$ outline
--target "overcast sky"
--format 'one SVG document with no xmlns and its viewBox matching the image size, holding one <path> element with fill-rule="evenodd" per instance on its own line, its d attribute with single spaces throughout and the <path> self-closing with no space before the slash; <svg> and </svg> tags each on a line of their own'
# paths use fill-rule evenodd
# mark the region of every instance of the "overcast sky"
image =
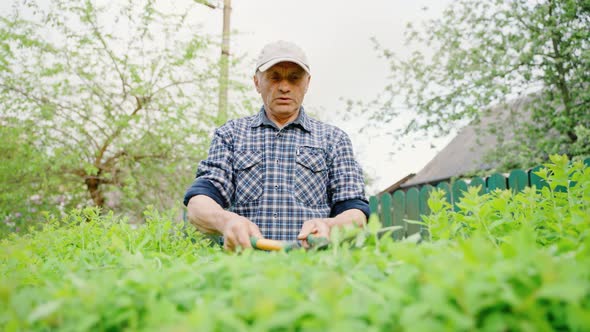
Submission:
<svg viewBox="0 0 590 332">
<path fill-rule="evenodd" d="M 281 39 L 294 42 L 303 48 L 311 62 L 312 77 L 310 88 L 303 104 L 322 120 L 337 125 L 349 133 L 353 142 L 357 157 L 366 172 L 374 180 L 367 194 L 375 194 L 408 174 L 418 172 L 450 138 L 437 141 L 437 150 L 429 149 L 430 142 L 422 142 L 412 149 L 407 149 L 391 157 L 390 153 L 393 149 L 392 138 L 374 130 L 361 134 L 357 131 L 363 120 L 343 121 L 341 116 L 346 105 L 342 99 L 369 101 L 379 93 L 387 83 L 386 78 L 389 74 L 386 61 L 379 58 L 370 37 L 375 37 L 382 45 L 403 56 L 406 52 L 403 40 L 403 32 L 407 22 L 417 23 L 425 19 L 439 16 L 451 0 L 374 0 L 356 1 L 334 0 L 298 0 L 294 1 L 270 0 L 232 0 L 231 29 L 237 33 L 232 35 L 230 52 L 234 55 L 246 57 L 246 68 L 253 67 L 256 56 L 266 43 Z M 221 35 L 223 10 L 200 6 L 196 9 L 195 18 L 205 32 Z M 17 0 L 0 2 L 0 10 L 7 12 Z M 163 1 L 165 6 L 174 6 L 174 0 Z M 212 3 L 222 4 L 224 0 L 208 0 Z M 101 4 L 109 0 L 100 0 Z"/>
</svg>

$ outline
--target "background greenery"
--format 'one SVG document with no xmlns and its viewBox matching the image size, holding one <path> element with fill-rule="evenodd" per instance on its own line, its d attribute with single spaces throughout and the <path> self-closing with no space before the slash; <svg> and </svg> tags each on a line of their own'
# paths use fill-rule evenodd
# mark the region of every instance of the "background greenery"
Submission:
<svg viewBox="0 0 590 332">
<path fill-rule="evenodd" d="M 459 0 L 452 3 L 439 18 L 420 23 L 408 23 L 406 31 L 406 47 L 413 52 L 407 57 L 400 57 L 397 51 L 384 48 L 375 40 L 376 49 L 390 64 L 390 82 L 377 99 L 369 103 L 349 101 L 349 111 L 358 116 L 370 114 L 370 121 L 367 128 L 380 127 L 390 128 L 404 118 L 409 119 L 400 129 L 392 133 L 393 142 L 411 142 L 415 139 L 426 139 L 446 135 L 453 130 L 472 123 L 483 134 L 490 133 L 498 138 L 498 144 L 488 157 L 498 163 L 500 170 L 531 167 L 546 161 L 549 154 L 559 153 L 582 158 L 589 156 L 590 100 L 590 0 Z M 493 115 L 501 121 L 479 125 L 481 119 Z"/>
<path fill-rule="evenodd" d="M 168 8 L 150 0 L 141 0 L 99 5 L 92 1 L 55 1 L 46 2 L 29 1 L 17 4 L 14 12 L 0 16 L 0 136 L 2 140 L 0 170 L 2 189 L 0 195 L 0 217 L 5 227 L 15 230 L 41 219 L 41 211 L 60 213 L 75 207 L 96 206 L 122 213 L 139 220 L 147 204 L 162 210 L 179 208 L 183 192 L 192 180 L 198 161 L 205 157 L 217 110 L 218 60 L 218 45 L 195 24 L 192 9 L 202 5 L 191 1 L 181 1 Z M 235 97 L 230 105 L 231 117 L 249 108 L 244 85 L 232 80 L 229 85 Z"/>
<path fill-rule="evenodd" d="M 99 6 L 93 1 L 52 0 L 15 2 L 15 10 L 0 15 L 0 162 L 0 231 L 20 231 L 43 220 L 45 213 L 63 215 L 71 209 L 97 205 L 140 222 L 146 205 L 152 205 L 160 210 L 179 209 L 182 194 L 191 181 L 198 161 L 205 157 L 217 110 L 219 44 L 200 30 L 191 12 L 203 2 L 178 1 L 167 9 L 154 0 L 136 0 Z M 475 123 L 495 106 L 509 110 L 510 126 L 482 127 L 482 131 L 492 131 L 502 138 L 508 130 L 512 139 L 500 141 L 498 153 L 488 156 L 502 163 L 503 170 L 538 165 L 551 153 L 564 153 L 572 157 L 588 157 L 590 144 L 589 91 L 590 56 L 589 43 L 590 5 L 589 1 L 559 0 L 532 1 L 520 0 L 461 0 L 453 3 L 440 19 L 427 22 L 422 26 L 410 24 L 407 29 L 408 48 L 418 45 L 433 52 L 416 52 L 406 59 L 376 44 L 376 48 L 391 65 L 391 83 L 376 102 L 352 108 L 366 119 L 369 114 L 369 126 L 387 126 L 401 118 L 400 109 L 417 113 L 404 129 L 394 134 L 392 145 L 402 141 L 401 136 L 417 133 L 425 137 L 440 135 L 467 123 Z M 246 92 L 252 90 L 237 73 L 229 84 L 232 95 L 229 118 L 257 109 Z M 511 107 L 514 99 L 527 101 L 523 107 Z M 241 59 L 233 58 L 231 65 L 236 67 Z"/>
</svg>

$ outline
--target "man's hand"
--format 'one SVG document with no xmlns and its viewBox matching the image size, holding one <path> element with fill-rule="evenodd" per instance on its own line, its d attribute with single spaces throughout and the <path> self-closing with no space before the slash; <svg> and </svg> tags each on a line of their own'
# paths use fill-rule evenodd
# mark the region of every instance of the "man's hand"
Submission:
<svg viewBox="0 0 590 332">
<path fill-rule="evenodd" d="M 234 251 L 239 247 L 244 248 L 251 248 L 250 237 L 253 236 L 259 238 L 263 237 L 257 225 L 248 219 L 232 212 L 224 210 L 218 203 L 209 197 L 204 195 L 196 195 L 189 200 L 187 207 L 187 216 L 189 221 L 200 231 L 209 234 L 221 234 L 225 237 L 224 242 L 224 249 Z"/>
<path fill-rule="evenodd" d="M 304 222 L 302 226 L 301 230 L 297 237 L 297 239 L 302 241 L 302 243 L 305 248 L 309 248 L 310 246 L 307 240 L 308 235 L 312 234 L 317 237 L 321 237 L 330 238 L 330 231 L 331 227 L 328 221 L 331 219 L 325 218 L 323 219 L 319 218 L 317 219 L 312 219 Z"/>
<path fill-rule="evenodd" d="M 250 236 L 253 236 L 259 238 L 263 237 L 257 225 L 248 219 L 237 215 L 234 218 L 230 219 L 225 225 L 223 229 L 224 243 L 224 249 L 234 251 L 239 248 L 245 249 L 246 248 L 251 248 Z"/>
</svg>

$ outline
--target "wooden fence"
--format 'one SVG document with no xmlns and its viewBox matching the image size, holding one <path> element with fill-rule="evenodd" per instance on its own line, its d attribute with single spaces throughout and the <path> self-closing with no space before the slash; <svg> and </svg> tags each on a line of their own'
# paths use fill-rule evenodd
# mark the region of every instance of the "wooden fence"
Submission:
<svg viewBox="0 0 590 332">
<path fill-rule="evenodd" d="M 379 196 L 371 196 L 369 200 L 371 211 L 377 213 L 383 226 L 403 226 L 402 231 L 393 234 L 397 239 L 417 233 L 422 229 L 421 225 L 406 222 L 406 220 L 422 221 L 421 216 L 430 214 L 427 203 L 430 191 L 436 188 L 428 184 L 395 190 L 392 194 L 386 193 Z M 511 172 L 506 176 L 502 174 L 496 173 L 486 177 L 474 177 L 469 180 L 460 179 L 451 184 L 447 182 L 439 182 L 436 187 L 445 190 L 447 201 L 458 211 L 457 204 L 469 187 L 481 186 L 480 195 L 498 189 L 511 189 L 516 192 L 521 191 L 528 186 L 535 186 L 540 189 L 548 184 L 534 173 L 543 167 L 538 166 L 526 171 L 518 169 Z M 590 167 L 590 157 L 583 162 Z"/>
</svg>

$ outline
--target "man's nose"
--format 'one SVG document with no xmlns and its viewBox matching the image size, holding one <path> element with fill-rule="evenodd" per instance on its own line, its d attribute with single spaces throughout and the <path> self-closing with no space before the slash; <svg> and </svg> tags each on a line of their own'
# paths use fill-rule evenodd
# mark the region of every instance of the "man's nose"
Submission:
<svg viewBox="0 0 590 332">
<path fill-rule="evenodd" d="M 285 93 L 289 92 L 290 90 L 290 86 L 287 80 L 281 80 L 278 87 L 280 92 Z"/>
</svg>

